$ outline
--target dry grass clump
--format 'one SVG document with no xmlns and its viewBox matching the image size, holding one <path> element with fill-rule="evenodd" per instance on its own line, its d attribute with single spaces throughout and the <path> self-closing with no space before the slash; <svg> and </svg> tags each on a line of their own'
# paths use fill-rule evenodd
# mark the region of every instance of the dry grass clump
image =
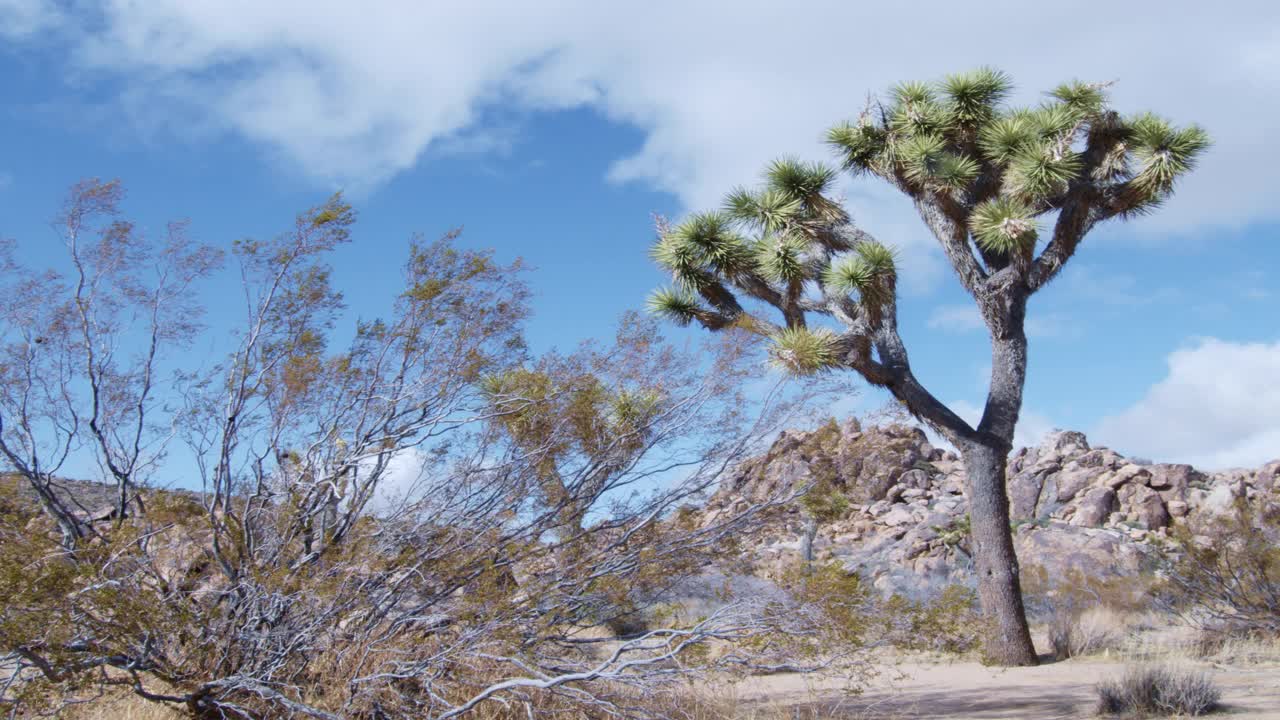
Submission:
<svg viewBox="0 0 1280 720">
<path fill-rule="evenodd" d="M 1191 655 L 1198 659 L 1209 660 L 1226 665 L 1249 665 L 1280 664 L 1280 638 L 1236 633 L 1207 628 L 1202 628 L 1196 637 L 1191 648 Z"/>
<path fill-rule="evenodd" d="M 1207 673 L 1168 666 L 1130 666 L 1119 679 L 1104 682 L 1097 685 L 1098 702 L 1097 713 L 1109 716 L 1144 717 L 1160 715 L 1199 716 L 1214 711 L 1218 706 L 1221 693 Z"/>
<path fill-rule="evenodd" d="M 1055 659 L 1060 660 L 1098 654 L 1120 649 L 1128 630 L 1128 624 L 1124 613 L 1108 606 L 1098 606 L 1076 613 L 1060 613 L 1055 615 L 1049 629 L 1049 637 Z"/>
</svg>

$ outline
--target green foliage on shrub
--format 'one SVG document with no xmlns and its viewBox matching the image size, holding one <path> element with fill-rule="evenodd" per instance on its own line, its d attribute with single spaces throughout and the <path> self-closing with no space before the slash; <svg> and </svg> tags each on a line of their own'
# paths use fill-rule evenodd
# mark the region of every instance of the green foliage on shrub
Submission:
<svg viewBox="0 0 1280 720">
<path fill-rule="evenodd" d="M 1157 597 L 1162 604 L 1203 629 L 1223 635 L 1280 638 L 1280 512 L 1269 512 L 1265 501 L 1248 504 L 1242 501 L 1230 513 L 1205 530 L 1212 534 L 1196 536 L 1185 526 L 1176 527 L 1168 550 L 1163 582 L 1157 589 Z"/>
<path fill-rule="evenodd" d="M 986 623 L 979 610 L 976 591 L 961 585 L 949 585 L 936 596 L 923 600 L 911 600 L 901 595 L 895 595 L 884 603 L 884 617 L 890 626 L 888 638 L 892 644 L 903 649 L 937 651 L 951 653 L 967 653 L 975 649 L 981 641 Z"/>
</svg>

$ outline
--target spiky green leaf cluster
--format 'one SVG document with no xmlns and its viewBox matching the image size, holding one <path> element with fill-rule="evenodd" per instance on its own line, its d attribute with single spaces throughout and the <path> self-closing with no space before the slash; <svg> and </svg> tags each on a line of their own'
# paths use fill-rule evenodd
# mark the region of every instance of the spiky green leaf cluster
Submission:
<svg viewBox="0 0 1280 720">
<path fill-rule="evenodd" d="M 1207 133 L 1197 125 L 1176 129 L 1165 120 L 1152 114 L 1143 114 L 1131 120 L 1128 126 L 1133 147 L 1133 154 L 1140 168 L 1132 181 L 1134 186 L 1155 198 L 1171 191 L 1175 180 L 1193 168 L 1199 155 L 1207 149 L 1210 143 Z"/>
<path fill-rule="evenodd" d="M 1027 112 L 1025 116 L 1041 139 L 1047 143 L 1060 144 L 1063 139 L 1069 137 L 1073 132 L 1082 128 L 1087 117 L 1076 108 L 1062 103 L 1052 103 L 1040 107 L 1033 111 Z"/>
<path fill-rule="evenodd" d="M 1010 163 L 1004 177 L 1005 192 L 1029 202 L 1051 197 L 1063 192 L 1071 181 L 1078 176 L 1082 168 L 1082 163 L 1078 154 L 1069 150 L 1059 153 L 1056 148 L 1047 147 L 1019 153 Z"/>
<path fill-rule="evenodd" d="M 758 244 L 754 260 L 761 275 L 770 281 L 788 283 L 802 281 L 807 271 L 805 254 L 810 245 L 810 241 L 798 233 L 790 232 L 761 240 Z"/>
<path fill-rule="evenodd" d="M 803 203 L 800 199 L 778 189 L 768 188 L 758 192 L 753 192 L 743 188 L 737 188 L 726 197 L 724 209 L 727 216 L 750 227 L 769 233 L 779 232 L 799 219 L 803 208 Z"/>
<path fill-rule="evenodd" d="M 796 224 L 840 222 L 847 218 L 840 205 L 826 197 L 837 176 L 836 170 L 822 163 L 805 162 L 792 158 L 785 158 L 772 162 L 765 172 L 766 193 L 777 193 L 788 200 L 798 203 L 798 209 L 788 221 Z M 782 225 L 776 223 L 768 230 L 775 231 L 781 229 Z"/>
<path fill-rule="evenodd" d="M 946 130 L 951 121 L 946 106 L 939 102 L 937 93 L 931 84 L 922 82 L 913 81 L 900 84 L 892 90 L 895 102 L 889 116 L 889 129 L 895 133 L 908 136 L 937 134 Z"/>
<path fill-rule="evenodd" d="M 1010 197 L 998 197 L 981 204 L 974 210 L 970 220 L 970 229 L 979 244 L 986 249 L 998 253 L 1008 255 L 1034 248 L 1038 230 L 1033 211 L 1022 203 Z"/>
<path fill-rule="evenodd" d="M 836 178 L 835 170 L 819 163 L 806 163 L 794 158 L 784 158 L 773 161 L 768 167 L 765 176 L 769 188 L 782 192 L 797 200 L 802 200 L 816 196 L 827 191 Z"/>
<path fill-rule="evenodd" d="M 845 122 L 828 130 L 826 141 L 839 155 L 844 169 L 856 173 L 868 172 L 881 160 L 886 148 L 888 133 L 882 128 L 874 124 L 866 117 L 856 123 Z"/>
<path fill-rule="evenodd" d="M 998 118 L 983 126 L 979 134 L 978 143 L 980 149 L 987 159 L 1000 166 L 1006 165 L 1016 157 L 1033 148 L 1037 138 L 1036 130 L 1029 118 L 1024 115 L 1010 115 Z"/>
<path fill-rule="evenodd" d="M 733 230 L 730 218 L 720 213 L 700 213 L 692 216 L 661 236 L 651 252 L 655 261 L 668 270 L 684 288 L 695 291 L 705 286 L 709 277 L 716 275 L 727 277 L 753 270 L 752 250 L 745 240 Z"/>
<path fill-rule="evenodd" d="M 775 335 L 769 351 L 771 360 L 777 366 L 796 375 L 810 375 L 830 369 L 837 364 L 838 358 L 834 333 L 825 329 L 812 330 L 800 327 L 782 329 Z"/>
<path fill-rule="evenodd" d="M 942 137 L 935 135 L 920 135 L 907 139 L 900 150 L 900 155 L 905 175 L 910 180 L 920 186 L 932 186 L 960 190 L 967 186 L 978 174 L 980 170 L 979 164 L 973 158 L 949 151 Z"/>
<path fill-rule="evenodd" d="M 948 109 L 952 122 L 959 125 L 975 125 L 986 122 L 994 116 L 999 106 L 1008 95 L 1012 88 L 1012 82 L 1008 75 L 998 70 L 984 67 L 971 72 L 951 75 L 944 79 L 941 88 L 948 99 Z"/>
<path fill-rule="evenodd" d="M 893 250 L 879 243 L 863 242 L 855 246 L 854 253 L 841 257 L 828 266 L 823 276 L 823 282 L 828 291 L 840 294 L 857 294 L 865 305 L 877 306 L 886 302 L 896 280 L 896 259 Z"/>
<path fill-rule="evenodd" d="M 1102 112 L 1106 105 L 1107 98 L 1102 85 L 1094 83 L 1085 83 L 1078 80 L 1075 80 L 1062 84 L 1050 91 L 1049 95 L 1080 116 L 1091 116 Z"/>
<path fill-rule="evenodd" d="M 701 309 L 699 302 L 695 296 L 683 289 L 667 287 L 654 291 L 648 299 L 647 306 L 650 312 L 674 322 L 681 326 L 686 326 L 696 318 Z"/>
</svg>

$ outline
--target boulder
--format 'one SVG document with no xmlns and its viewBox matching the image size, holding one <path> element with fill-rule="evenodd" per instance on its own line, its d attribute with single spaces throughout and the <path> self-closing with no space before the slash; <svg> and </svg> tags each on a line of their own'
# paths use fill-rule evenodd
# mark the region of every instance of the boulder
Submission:
<svg viewBox="0 0 1280 720">
<path fill-rule="evenodd" d="M 896 527 L 911 524 L 916 520 L 911 512 L 901 505 L 897 505 L 879 518 L 882 523 L 891 527 Z"/>
<path fill-rule="evenodd" d="M 1134 464 L 1126 464 L 1117 469 L 1106 481 L 1109 486 L 1114 489 L 1118 488 L 1130 482 L 1135 482 L 1146 483 L 1152 476 L 1152 472 L 1145 467 Z"/>
<path fill-rule="evenodd" d="M 1016 475 L 1008 481 L 1007 486 L 1010 504 L 1010 512 L 1012 520 L 1028 520 L 1035 516 L 1036 511 L 1044 481 L 1043 473 L 1027 472 Z"/>
<path fill-rule="evenodd" d="M 1252 483 L 1256 488 L 1265 492 L 1271 492 L 1280 494 L 1280 460 L 1275 460 L 1265 465 L 1255 473 Z"/>
<path fill-rule="evenodd" d="M 1098 469 L 1099 466 L 1074 466 L 1069 465 L 1056 475 L 1056 498 L 1058 502 L 1068 502 L 1091 484 L 1092 480 L 1101 474 Z"/>
<path fill-rule="evenodd" d="M 1056 453 L 1059 457 L 1080 454 L 1090 450 L 1090 446 L 1084 434 L 1077 431 L 1059 430 L 1045 435 L 1038 447 L 1042 459 L 1049 452 Z"/>
<path fill-rule="evenodd" d="M 929 489 L 932 485 L 932 479 L 930 474 L 919 468 L 914 468 L 905 472 L 898 478 L 898 482 L 908 488 L 919 489 Z"/>
<path fill-rule="evenodd" d="M 1195 484 L 1203 484 L 1207 478 L 1191 466 L 1184 464 L 1158 464 L 1153 466 L 1151 476 L 1147 484 L 1153 489 L 1159 491 L 1165 500 L 1185 500 L 1189 489 Z"/>
<path fill-rule="evenodd" d="M 1108 487 L 1095 487 L 1086 492 L 1078 502 L 1071 521 L 1072 525 L 1087 527 L 1101 527 L 1118 507 L 1116 492 Z"/>
<path fill-rule="evenodd" d="M 1135 575 L 1144 569 L 1152 557 L 1150 549 L 1130 541 L 1125 534 L 1112 530 L 1102 530 L 1053 523 L 1043 528 L 1031 527 L 1014 538 L 1020 561 L 1024 568 L 1042 567 L 1050 578 L 1065 578 L 1074 572 L 1089 577 L 1109 577 Z"/>
<path fill-rule="evenodd" d="M 1171 518 L 1159 493 L 1143 485 L 1130 484 L 1121 488 L 1118 495 L 1121 506 L 1133 520 L 1146 530 L 1154 530 L 1167 526 Z"/>
</svg>

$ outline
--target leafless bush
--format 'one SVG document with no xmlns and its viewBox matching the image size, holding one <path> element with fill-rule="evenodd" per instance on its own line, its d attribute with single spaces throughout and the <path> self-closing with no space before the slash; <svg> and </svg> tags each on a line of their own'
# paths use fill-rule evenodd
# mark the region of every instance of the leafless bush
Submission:
<svg viewBox="0 0 1280 720">
<path fill-rule="evenodd" d="M 153 400 L 138 404 L 149 358 L 98 374 L 123 405 L 104 441 L 83 423 L 85 375 L 71 367 L 87 353 L 83 330 L 38 343 L 23 319 L 60 305 L 28 288 L 21 307 L 2 318 L 5 356 L 26 362 L 0 365 L 0 416 L 6 464 L 38 494 L 41 507 L 0 516 L 0 669 L 0 705 L 49 712 L 114 688 L 201 718 L 450 718 L 476 712 L 497 718 L 566 711 L 602 718 L 652 715 L 639 704 L 703 673 L 835 667 L 859 647 L 847 629 L 856 605 L 806 603 L 801 592 L 774 597 L 727 596 L 710 613 L 694 618 L 656 617 L 621 640 L 598 633 L 598 623 L 621 608 L 646 615 L 678 583 L 717 565 L 736 534 L 793 497 L 782 494 L 708 523 L 687 509 L 734 463 L 756 452 L 822 388 L 783 385 L 748 403 L 739 392 L 764 367 L 744 334 L 731 332 L 700 353 L 664 343 L 652 322 L 628 316 L 614 342 L 534 359 L 526 355 L 520 333 L 529 297 L 519 270 L 445 240 L 411 243 L 401 291 L 388 318 L 358 323 L 349 344 L 333 349 L 343 306 L 323 258 L 349 237 L 352 210 L 337 197 L 299 216 L 290 231 L 273 240 L 237 243 L 244 318 L 225 359 L 204 373 L 186 373 Z M 105 524 L 49 501 L 59 459 L 72 447 L 87 447 L 104 466 L 131 469 L 124 480 L 109 470 L 128 508 Z M 172 439 L 184 441 L 201 493 L 141 495 L 143 474 Z M 73 213 L 84 220 L 113 208 L 91 184 L 73 194 Z M 111 348 L 132 340 L 125 322 L 102 322 L 94 331 Z M 119 451 L 117 440 L 139 425 L 147 452 Z M 117 275 L 103 275 L 101 288 L 114 289 Z M 102 232 L 120 234 L 115 219 Z"/>
<path fill-rule="evenodd" d="M 1280 639 L 1280 515 L 1269 511 L 1265 501 L 1252 506 L 1242 502 L 1212 527 L 1204 528 L 1205 535 L 1193 535 L 1186 527 L 1174 536 L 1165 570 L 1165 580 L 1156 597 L 1162 605 L 1201 630 L 1205 637 L 1217 635 L 1224 641 L 1229 638 Z"/>
<path fill-rule="evenodd" d="M 1076 612 L 1063 611 L 1055 615 L 1049 627 L 1049 637 L 1055 659 L 1063 660 L 1073 657 L 1087 656 L 1119 648 L 1125 637 L 1126 623 L 1122 613 L 1106 606 L 1100 606 Z"/>
<path fill-rule="evenodd" d="M 1128 620 L 1146 609 L 1150 601 L 1149 589 L 1153 581 L 1149 576 L 1127 577 L 1095 577 L 1071 568 L 1059 577 L 1051 577 L 1044 567 L 1029 565 L 1023 569 L 1022 582 L 1027 603 L 1034 613 L 1047 623 L 1049 639 L 1055 659 L 1059 660 L 1117 649 L 1122 645 L 1130 628 Z"/>
<path fill-rule="evenodd" d="M 1157 666 L 1132 666 L 1119 679 L 1102 683 L 1097 686 L 1098 714 L 1131 716 L 1166 715 L 1200 716 L 1216 710 L 1221 693 L 1207 674 L 1190 670 Z"/>
</svg>

